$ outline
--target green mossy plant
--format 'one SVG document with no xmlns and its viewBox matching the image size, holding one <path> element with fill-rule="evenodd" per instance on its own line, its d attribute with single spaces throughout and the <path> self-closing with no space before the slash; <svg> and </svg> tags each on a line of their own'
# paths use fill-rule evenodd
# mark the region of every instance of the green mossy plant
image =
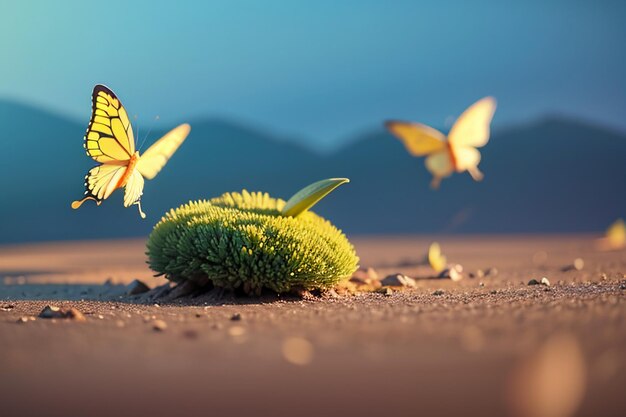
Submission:
<svg viewBox="0 0 626 417">
<path fill-rule="evenodd" d="M 307 209 L 311 204 L 303 204 L 302 212 L 292 212 L 289 216 L 281 212 L 286 204 L 284 200 L 272 198 L 267 193 L 243 191 L 233 192 L 208 200 L 188 203 L 168 212 L 154 228 L 148 240 L 147 247 L 148 263 L 154 271 L 172 281 L 179 283 L 189 280 L 201 285 L 211 282 L 214 286 L 229 289 L 240 289 L 249 294 L 260 294 L 263 288 L 282 293 L 297 289 L 311 290 L 328 288 L 351 276 L 358 266 L 358 258 L 353 247 L 344 234 L 328 221 Z M 341 179 L 332 179 L 321 185 L 333 189 L 347 180 Z M 296 199 L 313 197 L 299 194 Z"/>
</svg>

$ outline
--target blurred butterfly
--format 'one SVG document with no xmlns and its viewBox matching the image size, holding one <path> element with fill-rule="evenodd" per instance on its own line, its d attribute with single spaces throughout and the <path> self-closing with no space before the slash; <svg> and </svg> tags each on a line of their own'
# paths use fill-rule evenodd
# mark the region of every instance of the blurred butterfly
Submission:
<svg viewBox="0 0 626 417">
<path fill-rule="evenodd" d="M 187 137 L 190 131 L 190 125 L 183 124 L 170 131 L 155 143 L 141 156 L 135 149 L 135 142 L 132 127 L 127 112 L 118 97 L 106 86 L 95 85 L 92 96 L 92 116 L 84 138 L 84 147 L 88 156 L 100 164 L 89 171 L 85 178 L 85 197 L 81 200 L 72 202 L 71 207 L 77 210 L 86 200 L 93 200 L 99 205 L 117 189 L 124 187 L 124 206 L 137 205 L 142 218 L 146 218 L 141 209 L 140 199 L 143 193 L 144 179 L 153 179 Z"/>
<path fill-rule="evenodd" d="M 490 134 L 490 124 L 496 108 L 496 100 L 491 97 L 485 97 L 472 105 L 456 120 L 447 137 L 437 130 L 423 124 L 397 121 L 390 121 L 385 123 L 387 129 L 401 140 L 410 154 L 414 156 L 427 156 L 425 163 L 427 169 L 433 176 L 431 187 L 437 189 L 442 179 L 450 176 L 454 172 L 462 173 L 467 170 L 474 180 L 479 181 L 484 177 L 478 167 L 481 157 L 480 152 L 476 149 L 487 144 Z"/>
</svg>

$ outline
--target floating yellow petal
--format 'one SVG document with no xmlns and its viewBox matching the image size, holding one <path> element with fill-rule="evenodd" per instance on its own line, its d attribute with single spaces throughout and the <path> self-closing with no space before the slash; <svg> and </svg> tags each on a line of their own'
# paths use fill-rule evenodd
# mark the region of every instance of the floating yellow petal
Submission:
<svg viewBox="0 0 626 417">
<path fill-rule="evenodd" d="M 305 187 L 292 196 L 287 202 L 281 211 L 282 216 L 288 216 L 295 217 L 309 209 L 340 185 L 350 182 L 348 178 L 331 178 L 316 182 Z"/>
<path fill-rule="evenodd" d="M 433 242 L 429 247 L 428 256 L 428 261 L 433 270 L 438 273 L 442 272 L 445 268 L 447 263 L 447 259 L 441 252 L 440 246 L 437 242 Z"/>
<path fill-rule="evenodd" d="M 626 224 L 623 219 L 618 219 L 607 229 L 605 237 L 597 240 L 597 245 L 598 249 L 606 251 L 622 249 L 626 247 Z"/>
</svg>

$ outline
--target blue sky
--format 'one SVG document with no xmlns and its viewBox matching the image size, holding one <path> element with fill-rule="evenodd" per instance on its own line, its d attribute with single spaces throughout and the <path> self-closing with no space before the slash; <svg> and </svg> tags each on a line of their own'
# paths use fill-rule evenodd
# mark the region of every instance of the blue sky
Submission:
<svg viewBox="0 0 626 417">
<path fill-rule="evenodd" d="M 626 130 L 626 1 L 529 1 L 512 3 L 500 1 L 325 1 L 308 2 L 227 0 L 206 2 L 160 1 L 38 1 L 4 2 L 0 9 L 0 98 L 15 99 L 50 109 L 87 123 L 90 94 L 95 83 L 104 83 L 117 92 L 142 126 L 152 125 L 155 114 L 160 116 L 162 126 L 203 116 L 225 117 L 316 146 L 331 147 L 365 130 L 378 127 L 383 119 L 402 117 L 442 127 L 477 98 L 494 94 L 500 103 L 494 124 L 522 123 L 550 112 L 571 115 Z"/>
</svg>

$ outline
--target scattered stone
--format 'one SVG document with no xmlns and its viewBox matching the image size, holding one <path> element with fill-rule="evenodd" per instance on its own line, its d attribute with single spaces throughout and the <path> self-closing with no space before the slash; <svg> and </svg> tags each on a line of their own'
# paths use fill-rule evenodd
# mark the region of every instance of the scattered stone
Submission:
<svg viewBox="0 0 626 417">
<path fill-rule="evenodd" d="M 72 307 L 72 308 L 65 312 L 65 318 L 68 318 L 77 321 L 86 321 L 86 319 L 84 315 L 77 309 Z"/>
<path fill-rule="evenodd" d="M 486 285 L 482 282 L 479 282 L 479 287 L 483 287 Z"/>
<path fill-rule="evenodd" d="M 393 290 L 391 288 L 387 287 L 383 287 L 379 289 L 378 288 L 377 292 L 382 294 L 385 296 L 390 296 L 393 294 Z"/>
<path fill-rule="evenodd" d="M 195 313 L 195 317 L 198 318 L 204 317 L 203 316 L 203 314 L 199 313 Z"/>
<path fill-rule="evenodd" d="M 167 324 L 165 321 L 161 320 L 154 320 L 152 323 L 152 329 L 157 332 L 162 332 L 166 330 L 167 328 Z"/>
<path fill-rule="evenodd" d="M 135 295 L 142 294 L 146 292 L 150 291 L 150 288 L 143 282 L 137 279 L 135 279 L 126 287 L 127 289 L 127 295 Z"/>
<path fill-rule="evenodd" d="M 379 277 L 377 271 L 373 268 L 369 267 L 367 268 L 360 268 L 356 271 L 355 271 L 350 280 L 354 282 L 359 283 L 369 284 L 373 281 L 378 281 Z"/>
<path fill-rule="evenodd" d="M 584 267 L 584 260 L 581 258 L 575 258 L 572 264 L 567 265 L 560 269 L 564 272 L 576 270 L 577 271 L 581 271 Z"/>
<path fill-rule="evenodd" d="M 30 321 L 35 321 L 36 319 L 35 317 L 31 316 L 21 316 L 17 321 L 17 323 L 26 323 Z"/>
<path fill-rule="evenodd" d="M 0 311 L 4 311 L 7 312 L 13 310 L 15 306 L 10 304 L 8 305 L 2 305 L 4 306 L 0 307 Z"/>
<path fill-rule="evenodd" d="M 498 291 L 496 290 L 492 290 L 491 289 L 490 294 L 494 295 L 498 293 Z"/>
<path fill-rule="evenodd" d="M 533 279 L 530 280 L 527 285 L 537 285 L 550 286 L 550 284 L 549 280 L 545 277 L 543 277 L 540 281 Z"/>
<path fill-rule="evenodd" d="M 241 321 L 242 319 L 242 317 L 240 313 L 234 313 L 230 318 L 231 321 Z"/>
<path fill-rule="evenodd" d="M 439 289 L 437 290 L 436 290 L 431 294 L 435 296 L 440 296 L 445 294 L 445 292 L 443 290 Z"/>
<path fill-rule="evenodd" d="M 485 277 L 485 273 L 483 270 L 479 269 L 474 272 L 475 273 L 470 273 L 469 276 L 471 278 L 481 278 Z"/>
<path fill-rule="evenodd" d="M 167 296 L 171 291 L 172 290 L 170 281 L 160 286 L 156 287 L 150 291 L 150 297 L 153 301 L 154 300 Z"/>
<path fill-rule="evenodd" d="M 574 268 L 578 271 L 582 270 L 584 267 L 584 260 L 581 258 L 576 258 L 573 263 Z"/>
<path fill-rule="evenodd" d="M 398 287 L 402 286 L 406 287 L 415 288 L 417 285 L 415 279 L 399 273 L 389 275 L 382 280 L 381 283 L 384 286 L 391 286 Z"/>
<path fill-rule="evenodd" d="M 455 282 L 459 281 L 463 278 L 462 274 L 463 268 L 459 263 L 450 265 L 439 274 L 438 278 L 443 279 L 450 279 Z"/>
<path fill-rule="evenodd" d="M 73 307 L 68 309 L 62 309 L 56 306 L 46 305 L 39 315 L 40 318 L 51 319 L 71 319 L 77 321 L 86 321 L 86 319 L 82 312 L 77 309 Z"/>
<path fill-rule="evenodd" d="M 168 293 L 168 298 L 174 299 L 189 295 L 197 291 L 199 288 L 195 282 L 191 281 L 185 281 L 177 285 Z"/>
<path fill-rule="evenodd" d="M 56 318 L 65 318 L 65 316 L 64 312 L 62 312 L 60 308 L 56 306 L 47 305 L 44 308 L 39 314 L 40 319 L 41 318 L 49 319 Z"/>
<path fill-rule="evenodd" d="M 620 283 L 620 289 L 622 290 L 626 290 L 626 283 L 622 283 L 621 285 Z"/>
<path fill-rule="evenodd" d="M 485 270 L 485 276 L 497 276 L 499 271 L 498 270 L 498 269 L 494 267 L 490 267 Z"/>
</svg>

